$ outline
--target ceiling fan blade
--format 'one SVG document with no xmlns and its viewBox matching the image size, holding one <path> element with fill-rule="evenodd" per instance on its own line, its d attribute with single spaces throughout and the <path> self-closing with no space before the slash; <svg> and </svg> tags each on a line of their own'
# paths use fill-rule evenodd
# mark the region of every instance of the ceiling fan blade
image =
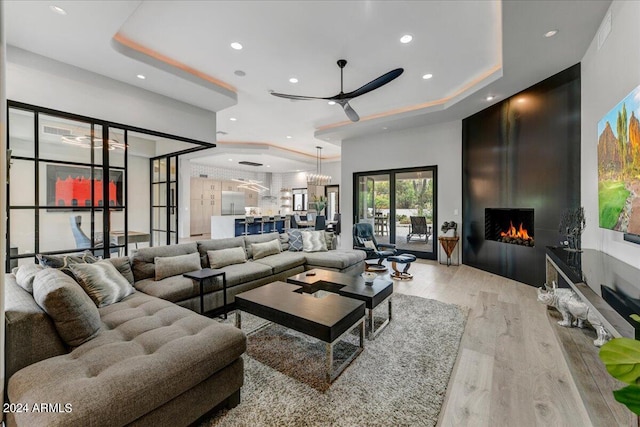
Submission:
<svg viewBox="0 0 640 427">
<path fill-rule="evenodd" d="M 365 94 L 378 88 L 390 82 L 400 76 L 404 72 L 403 68 L 397 68 L 377 78 L 357 89 L 351 92 L 344 94 L 342 98 L 354 98 L 361 95 Z"/>
<path fill-rule="evenodd" d="M 358 122 L 360 118 L 359 116 L 351 106 L 350 106 L 348 102 L 343 104 L 343 108 L 348 118 L 353 122 Z"/>
<path fill-rule="evenodd" d="M 271 92 L 271 95 L 278 97 L 289 99 L 300 100 L 318 100 L 316 99 L 324 100 L 329 99 L 331 98 L 315 97 L 305 96 L 293 95 Z"/>
</svg>

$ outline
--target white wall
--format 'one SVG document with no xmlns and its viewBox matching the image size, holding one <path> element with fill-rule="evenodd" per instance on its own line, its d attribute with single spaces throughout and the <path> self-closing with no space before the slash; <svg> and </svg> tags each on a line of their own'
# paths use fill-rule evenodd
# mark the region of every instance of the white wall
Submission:
<svg viewBox="0 0 640 427">
<path fill-rule="evenodd" d="M 623 240 L 623 233 L 598 228 L 598 191 L 597 146 L 598 141 L 597 122 L 633 89 L 640 84 L 640 12 L 640 2 L 614 1 L 611 6 L 612 18 L 612 30 L 602 47 L 598 50 L 597 34 L 582 60 L 581 79 L 582 87 L 581 132 L 582 136 L 581 155 L 581 197 L 587 220 L 587 226 L 582 238 L 583 247 L 601 250 L 634 266 L 640 267 L 640 246 Z"/>
<path fill-rule="evenodd" d="M 8 51 L 7 66 L 7 99 L 18 101 L 90 117 L 191 138 L 207 142 L 215 142 L 216 126 L 216 117 L 215 113 L 124 83 L 11 46 Z"/>
<path fill-rule="evenodd" d="M 342 215 L 342 228 L 347 232 L 342 233 L 341 248 L 352 247 L 351 231 L 353 224 L 353 194 L 352 181 L 353 173 L 358 172 L 437 165 L 438 169 L 438 225 L 438 229 L 444 221 L 454 220 L 461 225 L 462 197 L 462 163 L 461 158 L 462 138 L 461 121 L 455 121 L 391 132 L 386 132 L 378 135 L 355 138 L 342 141 L 341 181 L 345 184 L 340 187 L 340 203 Z M 456 208 L 459 215 L 453 215 Z"/>
</svg>

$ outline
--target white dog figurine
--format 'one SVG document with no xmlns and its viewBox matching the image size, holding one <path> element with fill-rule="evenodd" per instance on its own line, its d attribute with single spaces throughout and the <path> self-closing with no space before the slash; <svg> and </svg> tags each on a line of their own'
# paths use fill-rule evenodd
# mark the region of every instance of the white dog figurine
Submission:
<svg viewBox="0 0 640 427">
<path fill-rule="evenodd" d="M 554 307 L 562 314 L 563 320 L 558 322 L 559 326 L 570 327 L 576 326 L 580 328 L 584 328 L 584 320 L 588 321 L 595 330 L 597 334 L 597 339 L 593 341 L 595 346 L 600 347 L 611 337 L 605 329 L 600 318 L 590 311 L 590 309 L 578 296 L 574 291 L 570 289 L 558 288 L 554 280 L 551 289 L 545 282 L 545 288 L 538 288 L 538 302 Z"/>
</svg>

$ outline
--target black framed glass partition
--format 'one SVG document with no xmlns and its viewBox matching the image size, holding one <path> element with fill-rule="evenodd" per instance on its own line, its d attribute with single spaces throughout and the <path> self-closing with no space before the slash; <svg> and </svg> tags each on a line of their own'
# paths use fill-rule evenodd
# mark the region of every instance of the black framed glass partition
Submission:
<svg viewBox="0 0 640 427">
<path fill-rule="evenodd" d="M 61 254 L 88 250 L 97 256 L 108 257 L 127 254 L 130 244 L 142 242 L 149 244 L 169 244 L 178 242 L 177 172 L 178 156 L 183 153 L 216 147 L 212 144 L 21 103 L 8 100 L 7 123 L 7 143 L 9 163 L 7 185 L 7 249 L 5 271 L 23 263 L 33 262 L 36 253 Z M 158 155 L 167 157 L 167 202 L 165 206 L 168 219 L 167 240 L 152 242 L 151 231 L 154 222 L 148 208 L 152 202 L 149 197 L 149 161 Z"/>
<path fill-rule="evenodd" d="M 354 223 L 365 222 L 371 224 L 378 243 L 394 243 L 400 253 L 410 253 L 422 258 L 437 259 L 437 226 L 437 166 L 422 167 L 354 173 Z"/>
</svg>

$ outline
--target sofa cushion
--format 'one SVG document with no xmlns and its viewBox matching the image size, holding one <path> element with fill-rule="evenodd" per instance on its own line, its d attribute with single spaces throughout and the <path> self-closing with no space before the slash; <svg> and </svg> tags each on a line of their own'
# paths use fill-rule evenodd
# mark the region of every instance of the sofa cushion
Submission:
<svg viewBox="0 0 640 427">
<path fill-rule="evenodd" d="M 303 247 L 302 235 L 300 230 L 292 229 L 287 231 L 289 238 L 289 251 L 295 252 L 302 251 Z"/>
<path fill-rule="evenodd" d="M 207 251 L 208 261 L 210 267 L 215 269 L 224 267 L 228 265 L 237 264 L 246 262 L 246 253 L 244 247 L 237 247 Z"/>
<path fill-rule="evenodd" d="M 36 274 L 34 281 L 34 299 L 43 310 L 51 317 L 60 336 L 69 346 L 75 347 L 95 337 L 101 328 L 100 316 L 95 304 L 78 284 L 66 274 L 56 269 L 45 269 Z"/>
<path fill-rule="evenodd" d="M 254 261 L 268 256 L 277 254 L 281 252 L 281 245 L 279 239 L 275 239 L 267 242 L 261 243 L 252 243 L 251 245 Z"/>
<path fill-rule="evenodd" d="M 151 279 L 144 279 L 136 282 L 134 287 L 138 290 L 147 294 L 173 302 L 179 302 L 199 294 L 199 290 L 198 283 L 191 280 L 180 275 L 166 278 L 158 281 Z"/>
<path fill-rule="evenodd" d="M 77 281 L 93 301 L 97 307 L 103 307 L 118 302 L 127 296 L 133 293 L 134 289 L 127 279 L 119 272 L 113 264 L 106 260 L 90 264 L 71 264 L 70 267 L 75 276 Z"/>
<path fill-rule="evenodd" d="M 155 271 L 155 280 L 161 280 L 165 278 L 179 275 L 201 269 L 200 255 L 196 252 L 189 254 L 165 257 L 154 257 Z"/>
<path fill-rule="evenodd" d="M 58 255 L 37 254 L 36 257 L 39 261 L 40 265 L 57 269 L 72 277 L 74 276 L 69 267 L 73 263 L 93 263 L 100 260 L 88 251 L 86 251 L 81 253 Z"/>
<path fill-rule="evenodd" d="M 155 265 L 154 263 L 155 257 L 169 257 L 188 254 L 198 252 L 197 244 L 194 241 L 189 243 L 178 244 L 163 246 L 159 246 L 137 249 L 132 256 L 132 265 L 134 277 L 136 281 L 148 278 L 155 278 Z"/>
<path fill-rule="evenodd" d="M 270 266 L 273 270 L 273 274 L 277 274 L 288 270 L 305 264 L 305 255 L 301 252 L 282 251 L 283 252 L 253 261 L 256 263 L 261 263 Z"/>
<path fill-rule="evenodd" d="M 286 233 L 281 233 L 279 234 L 279 238 L 281 246 L 282 251 L 286 251 L 289 250 L 289 237 L 288 233 L 284 232 Z"/>
<path fill-rule="evenodd" d="M 240 264 L 230 265 L 223 268 L 226 273 L 227 286 L 230 287 L 266 277 L 272 275 L 272 267 L 262 263 L 250 261 L 246 263 Z"/>
<path fill-rule="evenodd" d="M 16 281 L 18 285 L 28 292 L 32 294 L 33 292 L 33 281 L 36 274 L 44 268 L 44 267 L 38 264 L 28 263 L 20 266 L 17 270 L 15 274 Z"/>
<path fill-rule="evenodd" d="M 334 250 L 330 251 L 324 252 L 304 253 L 307 265 L 339 269 L 343 269 L 362 261 L 366 258 L 366 254 L 364 251 L 352 250 Z"/>
<path fill-rule="evenodd" d="M 36 413 L 20 414 L 20 425 L 127 425 L 196 386 L 217 372 L 235 362 L 246 349 L 246 338 L 240 330 L 230 325 L 224 325 L 169 302 L 136 292 L 119 303 L 99 309 L 105 329 L 94 339 L 68 354 L 48 359 L 22 369 L 9 380 L 8 393 L 11 402 L 70 402 L 74 411 L 66 413 Z"/>
<path fill-rule="evenodd" d="M 133 285 L 135 279 L 134 277 L 130 259 L 127 255 L 122 257 L 110 258 L 107 261 L 111 263 L 129 283 Z"/>
<path fill-rule="evenodd" d="M 251 245 L 255 243 L 261 243 L 268 242 L 274 240 L 279 240 L 279 233 L 268 233 L 264 234 L 252 235 L 244 236 L 245 242 L 245 246 L 247 254 L 247 258 L 249 259 L 253 258 L 253 253 Z"/>
<path fill-rule="evenodd" d="M 325 238 L 324 231 L 302 231 L 303 249 L 304 252 L 324 252 L 328 251 Z"/>
<path fill-rule="evenodd" d="M 245 241 L 243 236 L 238 236 L 240 237 L 217 239 L 213 239 L 200 241 L 197 241 L 197 245 L 200 255 L 201 259 L 201 263 L 203 267 L 210 267 L 207 252 L 212 250 L 229 249 L 227 248 L 241 247 L 244 251 L 245 247 Z"/>
</svg>

